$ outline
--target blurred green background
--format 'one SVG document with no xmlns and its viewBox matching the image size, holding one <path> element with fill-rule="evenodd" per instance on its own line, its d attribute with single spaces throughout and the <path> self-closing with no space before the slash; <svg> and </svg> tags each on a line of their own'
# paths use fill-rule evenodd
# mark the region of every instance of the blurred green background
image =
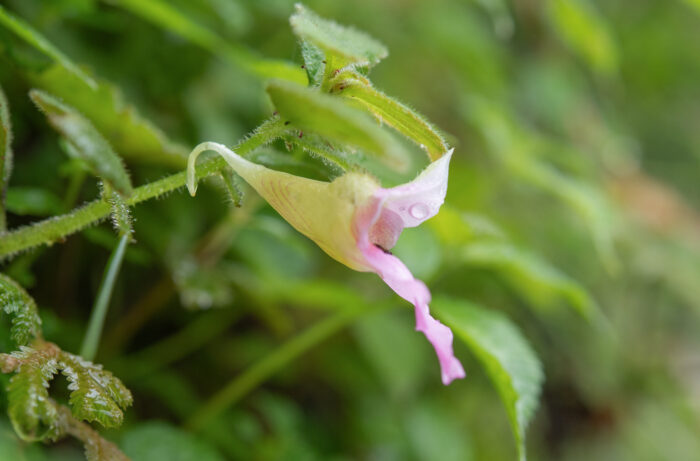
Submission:
<svg viewBox="0 0 700 461">
<path fill-rule="evenodd" d="M 700 2 L 689 1 L 495 0 L 360 0 L 305 2 L 320 15 L 367 32 L 388 46 L 391 54 L 371 72 L 375 86 L 420 111 L 447 135 L 455 149 L 445 210 L 431 223 L 405 232 L 395 251 L 437 296 L 463 299 L 508 316 L 539 357 L 545 377 L 537 410 L 527 431 L 530 460 L 700 460 Z M 456 339 L 456 352 L 467 370 L 467 378 L 443 387 L 430 345 L 413 328 L 413 313 L 373 275 L 355 273 L 334 262 L 249 191 L 238 209 L 217 182 L 209 181 L 193 200 L 182 190 L 133 208 L 136 244 L 130 246 L 113 297 L 98 360 L 123 380 L 136 396 L 122 429 L 104 433 L 135 460 L 217 460 L 224 459 L 513 460 L 517 457 L 507 413 L 493 383 L 465 344 Z M 233 145 L 272 113 L 262 79 L 241 65 L 244 46 L 263 56 L 301 64 L 301 52 L 288 24 L 292 0 L 172 0 L 166 4 L 223 41 L 214 43 L 146 19 L 137 11 L 152 1 L 0 0 L 1 5 L 33 26 L 75 62 L 120 92 L 85 98 L 48 58 L 0 27 L 0 82 L 9 100 L 14 134 L 15 165 L 7 198 L 9 228 L 63 213 L 99 195 L 97 183 L 68 155 L 26 93 L 38 85 L 66 98 L 96 124 L 125 160 L 135 186 L 184 168 L 181 155 L 206 140 Z M 104 265 L 118 239 L 107 222 L 53 244 L 5 260 L 1 269 L 24 285 L 39 304 L 47 338 L 72 353 L 78 350 Z M 366 312 L 221 410 L 204 431 L 182 431 L 194 413 L 228 382 L 337 307 L 349 303 L 397 306 Z M 17 441 L 7 418 L 0 419 L 0 460 L 83 460 L 79 444 L 29 445 Z M 321 163 L 277 145 L 256 154 L 258 161 L 309 176 L 327 176 Z M 119 127 L 148 120 L 166 135 L 160 139 L 150 125 L 122 133 Z"/>
</svg>

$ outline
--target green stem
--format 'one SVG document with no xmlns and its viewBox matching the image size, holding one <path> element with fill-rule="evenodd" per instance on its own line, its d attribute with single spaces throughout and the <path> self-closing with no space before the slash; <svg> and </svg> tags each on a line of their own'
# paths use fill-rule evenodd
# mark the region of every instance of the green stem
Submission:
<svg viewBox="0 0 700 461">
<path fill-rule="evenodd" d="M 111 209 L 109 204 L 102 200 L 96 200 L 67 214 L 52 218 L 3 234 L 0 238 L 0 259 L 29 248 L 43 244 L 51 244 L 90 225 L 103 219 L 109 215 Z M 165 194 L 184 186 L 186 182 L 186 172 L 183 171 L 134 189 L 133 193 L 125 202 L 130 206 Z M 233 149 L 242 156 L 255 149 L 272 141 L 284 133 L 286 127 L 280 119 L 273 119 L 264 123 L 249 136 Z M 196 175 L 198 180 L 218 172 L 226 165 L 225 160 L 219 156 L 203 162 L 197 166 Z"/>
<path fill-rule="evenodd" d="M 314 346 L 332 335 L 350 323 L 366 311 L 362 309 L 342 310 L 322 320 L 281 346 L 246 370 L 231 381 L 192 416 L 186 424 L 187 429 L 196 431 L 205 428 L 208 423 L 276 372 Z"/>
<path fill-rule="evenodd" d="M 130 238 L 129 234 L 125 233 L 120 239 L 117 247 L 110 257 L 102 280 L 98 294 L 91 316 L 88 329 L 82 344 L 80 355 L 87 360 L 92 361 L 96 354 L 112 292 L 116 278 L 121 266 L 126 248 Z"/>
</svg>

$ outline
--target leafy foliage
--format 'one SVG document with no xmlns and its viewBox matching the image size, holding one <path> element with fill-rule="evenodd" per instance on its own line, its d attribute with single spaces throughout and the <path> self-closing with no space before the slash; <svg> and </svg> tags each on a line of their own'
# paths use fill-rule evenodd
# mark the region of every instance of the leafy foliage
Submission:
<svg viewBox="0 0 700 461">
<path fill-rule="evenodd" d="M 23 288 L 16 282 L 9 277 L 0 273 L 0 309 L 12 317 L 11 337 L 18 346 L 26 346 L 33 340 L 41 336 L 41 322 L 35 302 Z"/>
<path fill-rule="evenodd" d="M 339 99 L 290 83 L 279 81 L 268 84 L 267 91 L 275 107 L 283 119 L 287 120 L 302 131 L 318 134 L 331 141 L 350 146 L 360 148 L 381 158 L 391 165 L 400 167 L 404 165 L 405 159 L 402 148 L 388 133 L 382 130 L 368 117 L 356 109 L 346 105 Z M 304 137 L 302 132 L 299 137 Z"/>
<path fill-rule="evenodd" d="M 496 311 L 488 310 L 465 301 L 440 298 L 433 300 L 432 306 L 439 317 L 443 319 L 470 348 L 482 363 L 495 385 L 506 407 L 516 441 L 520 459 L 525 459 L 525 430 L 537 407 L 543 376 L 539 359 L 518 330 L 506 317 Z"/>
<path fill-rule="evenodd" d="M 124 451 L 133 461 L 183 461 L 197 459 L 203 461 L 223 461 L 223 457 L 214 448 L 195 436 L 163 422 L 153 422 L 140 425 L 132 429 L 125 435 L 123 443 Z"/>
<path fill-rule="evenodd" d="M 123 422 L 123 410 L 134 402 L 130 392 L 118 379 L 98 365 L 61 350 L 57 345 L 41 339 L 41 322 L 38 316 L 35 302 L 18 284 L 4 274 L 0 274 L 0 304 L 5 312 L 13 315 L 12 337 L 20 347 L 17 351 L 7 354 L 0 354 L 0 370 L 4 373 L 14 373 L 7 386 L 8 414 L 16 432 L 22 439 L 27 441 L 56 440 L 68 434 L 83 441 L 88 461 L 114 461 L 127 459 L 113 444 L 101 438 L 97 432 L 79 420 L 96 421 L 106 427 L 116 427 Z M 68 378 L 72 411 L 50 399 L 49 390 L 52 379 L 60 372 Z"/>
<path fill-rule="evenodd" d="M 354 77 L 336 84 L 341 90 L 343 95 L 357 101 L 379 120 L 391 126 L 418 144 L 421 149 L 425 150 L 431 160 L 435 160 L 443 155 L 448 149 L 447 144 L 441 134 L 420 115 L 410 108 L 387 96 L 361 80 Z"/>
<path fill-rule="evenodd" d="M 169 165 L 175 167 L 181 167 L 185 165 L 187 151 L 184 147 L 169 140 L 161 130 L 142 116 L 134 105 L 127 102 L 118 88 L 106 81 L 97 78 L 97 87 L 93 88 L 72 74 L 63 66 L 57 64 L 41 71 L 26 71 L 33 85 L 62 99 L 65 104 L 70 105 L 91 121 L 100 133 L 106 138 L 119 154 L 134 162 Z"/>
<path fill-rule="evenodd" d="M 559 301 L 565 300 L 582 316 L 592 322 L 603 321 L 599 308 L 593 298 L 582 285 L 536 254 L 522 249 L 509 240 L 502 229 L 484 217 L 479 215 L 460 213 L 448 207 L 444 207 L 440 214 L 431 223 L 432 227 L 448 247 L 448 251 L 451 262 L 479 268 L 488 268 L 497 273 L 535 307 L 546 309 L 553 307 Z"/>
<path fill-rule="evenodd" d="M 497 105 L 476 99 L 470 103 L 470 116 L 485 138 L 496 156 L 516 177 L 559 198 L 577 212 L 587 224 L 600 255 L 609 270 L 616 270 L 617 264 L 613 244 L 615 229 L 612 208 L 608 200 L 594 185 L 570 176 L 537 157 L 535 152 L 543 146 L 539 138 L 518 127 Z"/>
<path fill-rule="evenodd" d="M 53 59 L 92 88 L 96 88 L 96 83 L 66 56 L 49 41 L 24 21 L 10 14 L 4 7 L 0 6 L 0 23 L 30 44 Z"/>
<path fill-rule="evenodd" d="M 50 400 L 48 390 L 49 384 L 58 370 L 58 350 L 54 345 L 35 349 L 23 345 L 20 350 L 9 355 L 1 354 L 3 372 L 17 371 L 15 375 L 11 378 L 7 389 L 8 403 L 8 413 L 17 434 L 24 440 L 32 440 L 55 439 L 59 437 L 58 414 L 54 405 Z"/>
<path fill-rule="evenodd" d="M 77 349 L 104 257 L 118 242 L 105 221 L 112 216 L 124 258 L 123 283 L 116 284 L 103 340 L 92 335 L 108 368 L 121 377 L 141 403 L 114 437 L 132 458 L 331 459 L 344 456 L 389 459 L 514 459 L 508 432 L 513 432 L 523 458 L 525 425 L 532 459 L 695 460 L 698 449 L 697 377 L 693 369 L 698 342 L 698 144 L 699 61 L 693 44 L 700 41 L 698 0 L 623 3 L 593 0 L 409 2 L 362 0 L 350 3 L 308 0 L 309 6 L 329 17 L 370 30 L 392 47 L 392 60 L 368 74 L 388 53 L 379 41 L 298 6 L 287 28 L 291 2 L 156 0 L 4 0 L 0 12 L 0 81 L 11 103 L 16 164 L 6 206 L 10 230 L 0 236 L 3 272 L 33 288 L 42 304 L 46 337 L 69 350 Z M 474 371 L 458 339 L 454 346 L 471 376 L 447 389 L 434 382 L 434 357 L 405 311 L 388 312 L 398 301 L 370 275 L 346 272 L 294 231 L 233 177 L 220 159 L 202 157 L 195 178 L 214 177 L 224 192 L 204 187 L 197 202 L 180 193 L 186 179 L 182 170 L 188 148 L 206 139 L 224 143 L 249 160 L 284 172 L 327 182 L 349 170 L 369 170 L 385 186 L 406 182 L 406 164 L 419 166 L 418 152 L 401 135 L 436 159 L 454 144 L 447 201 L 426 227 L 405 230 L 394 252 L 434 293 L 433 312 L 449 323 L 487 369 L 486 378 Z M 124 460 L 127 456 L 78 417 L 97 422 L 104 411 L 112 414 L 108 426 L 123 420 L 128 398 L 123 385 L 103 369 L 27 333 L 24 348 L 0 357 L 14 392 L 7 404 L 30 439 L 71 435 L 84 443 L 88 459 Z M 78 155 L 74 145 L 56 140 L 23 96 L 30 87 L 45 91 L 84 117 L 127 163 L 136 187 L 129 198 L 85 174 L 84 162 L 57 155 L 62 150 Z M 17 446 L 17 439 L 0 435 L 0 459 L 83 459 L 69 444 Z M 604 335 L 574 315 L 551 315 L 545 308 L 566 304 L 590 319 L 605 311 L 615 335 Z M 36 397 L 61 397 L 61 389 L 46 390 L 51 378 L 62 371 L 70 378 L 72 408 Z M 548 378 L 545 384 L 529 342 L 537 349 Z M 0 334 L 0 348 L 12 351 L 11 334 Z M 432 123 L 390 93 L 430 114 Z M 263 88 L 271 77 L 273 81 L 272 106 Z M 503 307 L 517 327 L 502 314 L 479 306 Z M 541 393 L 542 410 L 531 416 Z M 145 420 L 172 419 L 172 426 Z M 197 429 L 183 434 L 174 424 Z M 304 60 L 296 65 L 273 57 Z M 353 335 L 338 334 L 351 324 Z"/>
<path fill-rule="evenodd" d="M 97 422 L 106 427 L 116 427 L 123 422 L 123 410 L 132 404 L 133 399 L 127 388 L 109 372 L 97 365 L 62 350 L 52 343 L 39 341 L 30 346 L 22 346 L 19 351 L 9 354 L 2 354 L 3 372 L 7 373 L 15 371 L 8 387 L 9 413 L 14 426 L 22 437 L 28 440 L 54 439 L 59 436 L 58 412 L 49 397 L 49 388 L 51 380 L 59 371 L 68 378 L 71 394 L 70 401 L 73 415 L 78 419 Z"/>
<path fill-rule="evenodd" d="M 551 266 L 533 254 L 525 252 L 507 243 L 481 242 L 476 242 L 467 245 L 463 248 L 460 256 L 464 262 L 470 265 L 495 268 L 504 274 L 512 284 L 537 306 L 550 306 L 558 298 L 564 298 L 585 318 L 591 320 L 596 319 L 599 314 L 596 304 L 586 291 L 577 283 L 557 269 Z"/>
<path fill-rule="evenodd" d="M 93 173 L 108 182 L 120 193 L 126 196 L 130 195 L 132 191 L 131 182 L 120 157 L 114 151 L 109 144 L 87 119 L 73 109 L 49 94 L 39 90 L 31 90 L 30 96 L 39 109 L 45 114 L 49 122 L 66 140 L 74 148 L 68 151 L 74 153 L 87 163 Z"/>
<path fill-rule="evenodd" d="M 123 422 L 123 410 L 132 404 L 133 400 L 132 396 L 128 389 L 115 377 L 109 371 L 103 370 L 102 366 L 86 361 L 80 357 L 65 352 L 61 352 L 58 367 L 67 378 L 70 383 L 69 387 L 71 391 L 70 402 L 73 414 L 77 418 L 82 420 L 99 422 L 103 427 L 117 427 Z"/>
<path fill-rule="evenodd" d="M 340 25 L 334 22 L 320 17 L 299 2 L 295 7 L 295 13 L 289 18 L 293 31 L 301 39 L 311 43 L 325 52 L 327 57 L 334 69 L 344 67 L 349 64 L 360 66 L 373 66 L 388 55 L 386 47 L 364 33 L 349 27 Z"/>
</svg>

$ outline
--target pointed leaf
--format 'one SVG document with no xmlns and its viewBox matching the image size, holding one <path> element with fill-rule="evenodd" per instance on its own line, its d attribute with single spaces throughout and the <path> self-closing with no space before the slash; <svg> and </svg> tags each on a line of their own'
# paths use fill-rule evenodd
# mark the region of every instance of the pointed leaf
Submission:
<svg viewBox="0 0 700 461">
<path fill-rule="evenodd" d="M 37 106 L 47 116 L 49 123 L 75 148 L 69 151 L 79 154 L 80 158 L 86 162 L 94 174 L 109 183 L 120 193 L 127 196 L 131 194 L 132 188 L 130 180 L 122 161 L 109 144 L 88 120 L 71 107 L 45 92 L 38 90 L 31 90 L 30 96 Z"/>
<path fill-rule="evenodd" d="M 295 13 L 289 18 L 294 33 L 301 39 L 312 43 L 326 52 L 327 58 L 334 57 L 333 62 L 339 68 L 344 67 L 349 64 L 354 64 L 362 66 L 373 66 L 388 55 L 388 51 L 384 45 L 362 32 L 350 27 L 340 25 L 333 21 L 321 18 L 302 4 L 297 3 Z"/>
<path fill-rule="evenodd" d="M 301 46 L 301 50 L 305 69 L 309 83 L 314 86 L 319 86 L 322 82 L 326 63 L 323 51 L 312 43 L 307 41 L 302 41 Z"/>
<path fill-rule="evenodd" d="M 54 439 L 59 436 L 58 415 L 54 406 L 49 398 L 48 389 L 50 383 L 57 371 L 58 364 L 56 346 L 49 345 L 38 349 L 22 346 L 19 351 L 8 355 L 17 362 L 15 369 L 16 373 L 10 380 L 7 390 L 8 404 L 8 413 L 17 434 L 24 440 L 32 441 L 48 439 Z"/>
<path fill-rule="evenodd" d="M 122 156 L 132 161 L 146 163 L 157 163 L 179 168 L 186 164 L 187 151 L 184 147 L 169 140 L 163 132 L 143 117 L 133 105 L 127 103 L 117 87 L 104 80 L 98 80 L 96 89 L 91 88 L 60 65 L 56 65 L 38 73 L 30 73 L 29 78 L 32 84 L 60 98 L 67 104 L 73 107 L 91 121 Z"/>
<path fill-rule="evenodd" d="M 466 301 L 446 298 L 436 298 L 431 304 L 431 310 L 451 328 L 457 336 L 463 340 L 483 365 L 497 389 L 506 408 L 515 437 L 520 460 L 526 459 L 525 442 L 525 430 L 537 407 L 543 380 L 543 375 L 539 360 L 518 329 L 501 313 L 481 307 Z"/>
<path fill-rule="evenodd" d="M 342 99 L 324 94 L 309 88 L 287 82 L 275 81 L 268 85 L 267 90 L 275 107 L 283 119 L 290 121 L 292 125 L 302 130 L 321 135 L 333 142 L 356 147 L 381 158 L 398 168 L 403 168 L 405 164 L 404 152 L 401 145 L 362 112 L 343 103 Z"/>
<path fill-rule="evenodd" d="M 51 58 L 80 79 L 86 84 L 93 89 L 97 87 L 96 82 L 76 65 L 66 56 L 37 31 L 32 28 L 29 24 L 11 14 L 0 5 L 0 24 L 13 32 L 31 45 Z"/>
<path fill-rule="evenodd" d="M 523 251 L 506 242 L 475 242 L 465 246 L 461 252 L 460 256 L 463 261 L 470 265 L 495 268 L 505 275 L 507 281 L 536 306 L 542 306 L 547 307 L 560 298 L 566 299 L 585 319 L 592 320 L 598 315 L 598 308 L 595 302 L 589 295 L 585 289 L 572 279 L 534 254 Z"/>
<path fill-rule="evenodd" d="M 41 336 L 41 320 L 38 314 L 37 308 L 33 299 L 20 285 L 10 278 L 3 274 L 0 274 L 0 309 L 7 314 L 12 316 L 12 321 L 11 336 L 17 345 L 24 346 L 28 344 L 33 340 Z"/>
<path fill-rule="evenodd" d="M 400 103 L 369 85 L 357 80 L 343 81 L 339 85 L 342 89 L 342 95 L 358 101 L 371 113 L 383 122 L 389 125 L 413 141 L 428 154 L 431 161 L 438 159 L 449 150 L 446 142 L 440 133 L 420 115 L 406 105 Z"/>
<path fill-rule="evenodd" d="M 73 414 L 76 418 L 91 422 L 96 421 L 105 427 L 117 427 L 123 422 L 123 410 L 132 404 L 133 400 L 130 392 L 119 379 L 113 376 L 111 372 L 104 370 L 101 365 L 88 362 L 80 357 L 65 352 L 61 352 L 58 366 L 62 373 L 69 380 L 70 402 Z"/>
</svg>

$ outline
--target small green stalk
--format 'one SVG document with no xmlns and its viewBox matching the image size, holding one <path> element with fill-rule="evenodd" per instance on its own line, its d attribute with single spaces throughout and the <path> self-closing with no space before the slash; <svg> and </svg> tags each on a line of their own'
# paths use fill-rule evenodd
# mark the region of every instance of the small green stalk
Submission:
<svg viewBox="0 0 700 461">
<path fill-rule="evenodd" d="M 130 238 L 129 233 L 124 233 L 120 239 L 118 245 L 110 257 L 102 280 L 98 294 L 91 316 L 88 329 L 82 344 L 80 355 L 88 361 L 93 361 L 95 357 L 102 332 L 104 323 L 115 281 L 120 269 L 128 242 Z"/>
</svg>

